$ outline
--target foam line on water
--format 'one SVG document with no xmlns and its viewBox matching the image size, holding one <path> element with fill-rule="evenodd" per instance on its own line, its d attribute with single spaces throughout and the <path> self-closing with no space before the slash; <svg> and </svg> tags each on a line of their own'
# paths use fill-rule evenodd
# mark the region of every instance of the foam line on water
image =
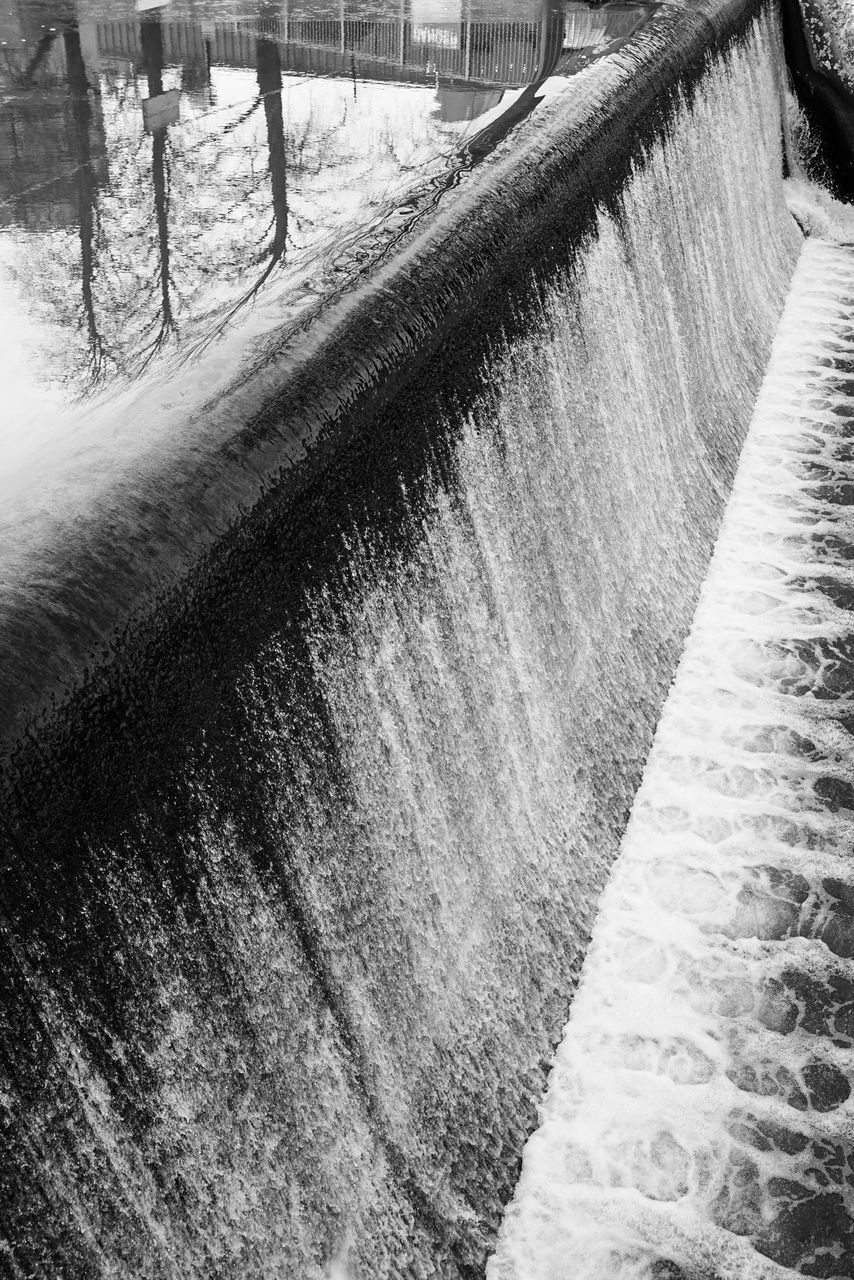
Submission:
<svg viewBox="0 0 854 1280">
<path fill-rule="evenodd" d="M 618 860 L 605 893 L 565 1036 L 556 1056 L 539 1128 L 526 1147 L 522 1176 L 489 1271 L 491 1280 L 638 1280 L 734 1276 L 756 1279 L 793 1274 L 848 1278 L 854 1256 L 854 1106 L 851 1095 L 851 1052 L 854 1045 L 854 705 L 854 514 L 854 248 L 814 239 L 803 249 L 689 640 L 663 713 Z"/>
</svg>

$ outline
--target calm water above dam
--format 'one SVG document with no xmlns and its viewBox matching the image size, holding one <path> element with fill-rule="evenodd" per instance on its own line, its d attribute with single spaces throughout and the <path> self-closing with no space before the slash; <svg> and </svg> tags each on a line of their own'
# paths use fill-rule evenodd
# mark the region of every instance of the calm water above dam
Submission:
<svg viewBox="0 0 854 1280">
<path fill-rule="evenodd" d="M 228 358 L 238 361 L 269 332 L 314 314 L 320 301 L 370 267 L 441 200 L 442 194 L 548 95 L 569 90 L 572 74 L 615 49 L 647 20 L 653 6 L 522 3 L 501 8 L 420 1 L 386 5 L 175 4 L 136 14 L 131 6 L 25 1 L 0 22 L 0 286 L 3 300 L 2 379 L 15 411 L 3 430 L 3 471 L 58 429 L 64 408 L 153 372 L 159 382 L 214 343 L 239 331 Z"/>
</svg>

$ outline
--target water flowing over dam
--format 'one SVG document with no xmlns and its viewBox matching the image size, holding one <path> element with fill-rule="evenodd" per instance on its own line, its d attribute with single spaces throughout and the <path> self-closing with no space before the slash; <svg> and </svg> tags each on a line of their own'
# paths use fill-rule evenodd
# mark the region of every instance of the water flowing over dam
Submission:
<svg viewBox="0 0 854 1280">
<path fill-rule="evenodd" d="M 616 869 L 602 898 L 594 939 L 551 1082 L 542 1126 L 532 1140 L 495 1276 L 552 1276 L 556 1257 L 568 1274 L 602 1277 L 654 1275 L 846 1276 L 854 1263 L 850 1194 L 854 1157 L 851 1145 L 851 1049 L 854 1038 L 851 746 L 850 742 L 851 452 L 852 249 L 815 239 L 803 251 L 696 618 L 658 730 Z"/>
<path fill-rule="evenodd" d="M 374 1277 L 525 1280 L 854 1274 L 847 1184 L 851 1026 L 847 606 L 848 400 L 854 271 L 848 247 L 806 240 L 785 202 L 786 74 L 779 14 L 772 4 L 707 0 L 692 5 L 548 7 L 511 39 L 405 16 L 327 28 L 269 11 L 202 28 L 102 23 L 63 42 L 71 80 L 86 49 L 148 59 L 148 111 L 172 109 L 168 51 L 199 41 L 228 65 L 252 57 L 273 210 L 269 247 L 236 282 L 220 275 L 174 351 L 169 251 L 165 125 L 151 129 L 158 318 L 139 343 L 90 338 L 99 278 L 83 293 L 86 354 L 73 404 L 44 414 L 0 481 L 0 685 L 2 716 L 0 959 L 0 1276 L 169 1280 Z M 290 73 L 333 77 L 312 108 L 339 120 L 338 80 L 353 68 L 343 119 L 371 97 L 354 70 L 360 48 L 376 84 L 434 81 L 439 104 L 415 153 L 351 217 L 317 230 L 306 212 L 324 191 L 286 169 L 281 85 Z M 120 169 L 116 151 L 99 153 L 87 77 L 77 76 L 75 189 L 95 226 L 78 174 Z M 27 177 L 10 202 L 40 227 Z M 381 154 L 403 153 L 387 108 Z M 249 126 L 237 90 L 230 137 Z M 103 80 L 104 119 L 122 120 Z M 541 1119 L 537 1109 L 569 1014 Z"/>
</svg>

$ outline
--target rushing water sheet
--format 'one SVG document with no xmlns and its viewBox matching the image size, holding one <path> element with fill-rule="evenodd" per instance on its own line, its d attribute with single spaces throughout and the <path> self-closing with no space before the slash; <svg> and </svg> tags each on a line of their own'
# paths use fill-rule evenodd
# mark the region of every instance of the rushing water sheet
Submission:
<svg viewBox="0 0 854 1280">
<path fill-rule="evenodd" d="M 852 1055 L 854 1044 L 854 749 L 852 615 L 854 604 L 854 447 L 854 250 L 814 239 L 802 253 L 697 615 L 659 726 L 617 865 L 607 888 L 537 1131 L 526 1147 L 523 1173 L 490 1274 L 498 1278 L 776 1277 L 796 1273 L 836 1280 L 854 1274 Z"/>
<path fill-rule="evenodd" d="M 780 189 L 779 43 L 772 21 L 763 19 L 674 101 L 665 135 L 638 158 L 628 184 L 512 337 L 496 336 L 479 397 L 429 416 L 401 395 L 374 432 L 359 437 L 313 492 L 295 550 L 290 526 L 265 532 L 217 594 L 192 593 L 164 654 L 153 641 L 110 699 L 92 699 L 62 740 L 36 740 L 27 766 L 3 792 L 3 1135 L 11 1157 L 0 1165 L 0 1196 L 19 1274 L 190 1280 L 194 1277 L 469 1277 L 480 1273 L 514 1180 L 593 917 L 704 572 L 800 242 Z M 319 531 L 317 513 L 338 484 L 337 527 Z M 137 528 L 140 545 L 157 538 L 157 509 Z"/>
</svg>

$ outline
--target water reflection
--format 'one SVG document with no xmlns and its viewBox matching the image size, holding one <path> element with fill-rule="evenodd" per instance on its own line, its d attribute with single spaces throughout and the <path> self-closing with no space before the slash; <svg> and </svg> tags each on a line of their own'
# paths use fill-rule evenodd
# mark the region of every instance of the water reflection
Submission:
<svg viewBox="0 0 854 1280">
<path fill-rule="evenodd" d="M 537 102 L 543 87 L 619 46 L 648 18 L 651 7 L 635 4 L 551 4 L 543 0 L 519 0 L 502 11 L 465 0 L 391 0 L 292 6 L 287 0 L 223 1 L 133 9 L 82 0 L 21 0 L 0 22 L 0 263 L 13 285 L 6 302 L 5 360 L 14 364 L 25 410 L 28 386 L 58 387 L 61 399 L 83 395 L 116 376 L 137 377 L 158 357 L 186 358 L 234 323 L 263 292 L 280 316 L 297 315 L 381 246 L 389 220 L 435 201 L 460 170 L 473 164 Z"/>
</svg>

